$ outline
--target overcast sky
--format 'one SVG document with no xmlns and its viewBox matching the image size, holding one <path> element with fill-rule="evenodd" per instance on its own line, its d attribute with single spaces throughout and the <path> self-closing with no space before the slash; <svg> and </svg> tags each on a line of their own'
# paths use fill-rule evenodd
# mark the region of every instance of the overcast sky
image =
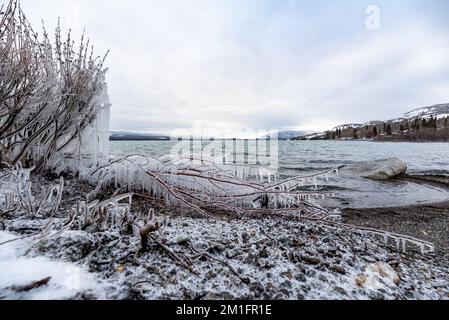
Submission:
<svg viewBox="0 0 449 320">
<path fill-rule="evenodd" d="M 76 34 L 80 34 L 84 26 L 99 55 L 111 49 L 107 63 L 109 70 L 107 78 L 113 110 L 112 130 L 140 131 L 166 133 L 173 129 L 191 127 L 193 121 L 202 121 L 204 126 L 218 128 L 261 129 L 297 129 L 321 131 L 343 123 L 394 118 L 413 108 L 449 101 L 449 0 L 397 0 L 373 1 L 333 0 L 305 1 L 285 0 L 68 0 L 22 0 L 22 7 L 34 25 L 40 26 L 42 18 L 49 29 L 53 28 L 59 16 L 63 21 L 63 26 L 70 25 Z M 380 29 L 371 30 L 366 27 L 367 14 L 366 10 L 368 5 L 377 5 L 380 10 Z"/>
</svg>

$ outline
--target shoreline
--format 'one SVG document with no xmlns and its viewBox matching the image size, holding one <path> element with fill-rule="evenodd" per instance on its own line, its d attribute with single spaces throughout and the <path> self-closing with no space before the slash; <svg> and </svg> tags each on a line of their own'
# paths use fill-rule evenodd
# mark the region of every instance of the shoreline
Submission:
<svg viewBox="0 0 449 320">
<path fill-rule="evenodd" d="M 362 208 L 354 209 L 350 208 L 342 210 L 344 222 L 355 226 L 364 227 L 368 227 L 407 235 L 434 243 L 438 252 L 444 254 L 449 254 L 449 201 L 438 203 L 397 207 L 368 208 L 366 209 Z"/>
<path fill-rule="evenodd" d="M 444 254 L 449 254 L 449 199 L 437 202 L 422 204 L 415 204 L 403 206 L 393 207 L 388 206 L 375 208 L 349 208 L 343 209 L 343 218 L 346 223 L 362 227 L 369 227 L 403 234 L 418 238 L 435 243 L 437 250 Z M 426 185 L 431 185 L 444 188 L 449 189 L 449 176 L 439 175 L 407 175 L 407 174 L 394 179 L 397 181 L 406 181 Z"/>
<path fill-rule="evenodd" d="M 125 230 L 89 230 L 71 229 L 51 237 L 23 242 L 12 243 L 9 251 L 20 250 L 19 259 L 38 259 L 48 265 L 52 263 L 69 263 L 69 269 L 82 267 L 81 277 L 88 280 L 86 286 L 71 295 L 72 299 L 98 299 L 125 300 L 148 299 L 224 300 L 245 299 L 267 300 L 278 299 L 282 300 L 401 299 L 449 299 L 449 255 L 437 242 L 437 252 L 422 255 L 410 247 L 405 253 L 398 250 L 393 243 L 386 243 L 378 237 L 351 227 L 345 228 L 313 222 L 292 220 L 285 217 L 218 217 L 208 219 L 162 211 L 158 213 L 170 218 L 168 224 L 161 229 L 156 242 L 149 243 L 148 251 L 140 252 L 140 240 Z M 57 295 L 53 289 L 65 284 L 57 282 L 61 275 L 51 268 L 40 268 L 39 278 L 22 278 L 14 268 L 2 271 L 6 278 L 17 279 L 13 286 L 0 288 L 0 296 L 7 299 L 11 297 L 27 299 L 44 294 Z M 0 232 L 17 237 L 29 236 L 44 227 L 50 220 L 18 216 L 0 217 Z M 79 181 L 70 179 L 66 181 L 63 207 L 53 219 L 56 231 L 66 223 L 67 210 L 89 192 L 89 186 Z M 25 286 L 48 276 L 53 277 L 48 286 L 29 292 L 21 293 L 13 292 L 10 288 Z M 379 227 L 379 221 L 391 221 L 378 212 L 389 208 L 357 210 L 374 212 L 369 222 Z M 365 215 L 355 212 L 344 215 L 343 219 L 352 219 L 353 225 L 364 226 Z M 40 176 L 32 176 L 33 184 L 39 187 L 51 183 L 50 179 Z M 183 259 L 181 264 L 168 253 L 167 248 Z M 387 229 L 396 224 L 385 223 Z M 186 269 L 186 261 L 193 263 Z M 403 217 L 399 222 L 404 223 Z"/>
</svg>

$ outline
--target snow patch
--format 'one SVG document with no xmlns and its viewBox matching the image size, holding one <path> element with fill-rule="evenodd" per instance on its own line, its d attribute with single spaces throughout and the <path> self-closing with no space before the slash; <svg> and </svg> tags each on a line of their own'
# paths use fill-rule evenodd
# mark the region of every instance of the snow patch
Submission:
<svg viewBox="0 0 449 320">
<path fill-rule="evenodd" d="M 70 299 L 81 293 L 90 294 L 94 294 L 98 298 L 105 298 L 105 284 L 98 281 L 93 274 L 88 273 L 84 268 L 67 262 L 56 262 L 44 257 L 30 257 L 24 256 L 32 244 L 31 240 L 18 240 L 2 245 L 0 249 L 0 299 L 45 300 L 55 300 Z M 48 284 L 27 292 L 14 292 L 13 287 L 25 286 L 37 281 L 47 278 L 51 277 Z M 17 237 L 7 232 L 0 231 L 0 243 L 15 239 Z"/>
</svg>

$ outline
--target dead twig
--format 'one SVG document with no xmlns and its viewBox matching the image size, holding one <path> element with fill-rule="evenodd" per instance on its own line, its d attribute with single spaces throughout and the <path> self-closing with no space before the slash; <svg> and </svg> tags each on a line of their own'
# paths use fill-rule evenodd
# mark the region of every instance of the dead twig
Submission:
<svg viewBox="0 0 449 320">
<path fill-rule="evenodd" d="M 179 265 L 189 270 L 192 274 L 197 275 L 198 275 L 198 272 L 194 270 L 192 266 L 192 262 L 188 257 L 179 255 L 179 254 L 175 252 L 167 246 L 160 241 L 154 234 L 151 234 L 150 237 L 154 242 L 158 244 L 160 248 L 161 248 Z"/>
<path fill-rule="evenodd" d="M 51 277 L 48 277 L 41 280 L 37 281 L 36 281 L 24 286 L 15 286 L 11 287 L 11 290 L 18 293 L 26 292 L 48 285 L 51 279 Z"/>
<path fill-rule="evenodd" d="M 229 269 L 233 274 L 245 284 L 250 284 L 250 281 L 251 282 L 249 278 L 245 278 L 240 275 L 229 263 L 225 261 L 215 257 L 205 251 L 198 251 L 190 241 L 189 240 L 189 244 L 192 251 L 196 253 L 197 254 L 191 258 L 194 259 L 199 259 L 203 257 L 213 260 L 223 265 Z"/>
</svg>

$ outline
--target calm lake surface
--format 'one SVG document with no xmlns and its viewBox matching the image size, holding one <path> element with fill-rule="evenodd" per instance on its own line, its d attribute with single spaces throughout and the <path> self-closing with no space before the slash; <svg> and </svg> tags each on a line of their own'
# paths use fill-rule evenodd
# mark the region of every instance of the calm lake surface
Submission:
<svg viewBox="0 0 449 320">
<path fill-rule="evenodd" d="M 374 160 L 392 157 L 396 157 L 408 163 L 408 174 L 449 174 L 449 143 L 384 143 L 364 141 L 279 141 L 279 173 L 282 178 L 323 171 L 356 162 Z M 336 198 L 326 200 L 326 205 L 342 207 L 368 207 L 397 206 L 420 203 L 427 203 L 449 200 L 449 193 L 443 189 L 406 182 L 378 182 L 359 178 L 335 177 L 328 183 L 323 183 L 322 190 L 336 192 Z M 114 141 L 110 143 L 111 154 L 118 157 L 138 153 L 158 157 L 168 154 L 176 142 L 166 141 Z"/>
</svg>

